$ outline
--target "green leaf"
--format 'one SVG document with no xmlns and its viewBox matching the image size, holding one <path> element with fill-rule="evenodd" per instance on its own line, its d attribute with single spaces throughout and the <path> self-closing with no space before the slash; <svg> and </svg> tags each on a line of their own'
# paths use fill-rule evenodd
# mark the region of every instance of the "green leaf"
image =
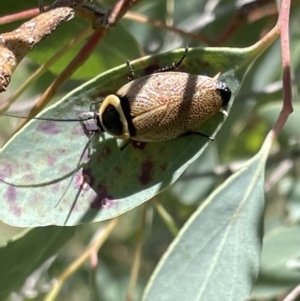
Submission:
<svg viewBox="0 0 300 301">
<path fill-rule="evenodd" d="M 117 27 L 111 31 L 95 49 L 85 64 L 78 69 L 72 76 L 73 79 L 88 79 L 95 76 L 100 73 L 105 71 L 136 57 L 140 56 L 140 50 L 135 40 L 128 32 L 120 22 Z M 29 53 L 29 57 L 30 57 L 39 64 L 43 64 L 74 37 L 77 34 L 86 28 L 86 24 L 81 20 L 75 19 L 64 24 L 60 27 L 50 36 L 44 41 L 37 46 L 34 50 Z M 49 69 L 55 74 L 60 74 L 81 49 L 87 41 L 85 40 L 77 44 Z M 120 48 L 115 47 L 115 43 L 119 38 L 122 37 L 122 47 Z"/>
<path fill-rule="evenodd" d="M 164 255 L 153 274 L 144 293 L 142 301 L 155 300 L 174 300 L 229 301 L 244 300 L 250 296 L 253 284 L 258 274 L 263 231 L 264 199 L 264 173 L 265 163 L 268 153 L 268 147 L 263 147 L 259 153 L 245 164 L 245 166 L 229 178 L 208 198 L 190 218 L 181 230 Z"/>
<path fill-rule="evenodd" d="M 260 273 L 256 284 L 254 288 L 254 296 L 259 299 L 270 299 L 283 294 L 299 283 L 300 276 L 299 275 L 299 260 L 300 252 L 299 248 L 300 242 L 300 229 L 299 225 L 289 227 L 284 227 L 278 228 L 267 234 L 264 240 L 262 253 Z"/>
<path fill-rule="evenodd" d="M 98 46 L 94 50 L 86 63 L 77 70 L 72 76 L 73 79 L 89 79 L 104 71 L 112 68 L 130 59 L 141 56 L 140 46 L 120 21 L 117 26 L 111 29 Z M 28 56 L 34 60 L 39 65 L 43 64 L 54 55 L 65 45 L 78 34 L 88 27 L 89 23 L 77 17 L 59 26 L 55 31 L 28 53 Z M 51 66 L 50 71 L 56 75 L 61 73 L 69 63 L 76 55 L 87 41 L 87 38 L 75 45 L 62 57 L 53 65 Z M 0 4 L 0 10 L 2 15 L 12 13 L 12 6 L 15 11 L 20 11 L 38 7 L 38 0 L 27 1 L 11 0 L 9 5 L 2 1 Z M 11 31 L 17 29 L 24 21 L 20 22 L 16 22 L 9 24 L 1 25 L 1 32 Z M 116 41 L 120 41 L 121 36 L 122 47 L 115 47 Z"/>
<path fill-rule="evenodd" d="M 0 299 L 3 300 L 13 291 L 17 289 L 23 284 L 27 277 L 49 258 L 57 253 L 60 248 L 73 236 L 76 227 L 62 227 L 48 226 L 50 227 L 36 228 L 21 234 L 11 241 L 5 246 L 0 247 L 0 263 L 1 267 L 0 274 Z"/>
<path fill-rule="evenodd" d="M 281 132 L 280 135 L 284 136 L 288 139 L 292 138 L 293 136 L 296 140 L 300 135 L 299 124 L 300 110 L 300 106 L 297 102 L 292 105 L 294 106 L 294 110 L 292 114 L 290 115 Z M 258 112 L 260 116 L 264 118 L 268 123 L 271 127 L 276 121 L 280 112 L 282 109 L 282 102 L 277 101 L 279 102 L 272 102 L 260 107 Z"/>
<path fill-rule="evenodd" d="M 213 173 L 209 174 L 214 168 L 219 163 L 217 150 L 216 149 L 216 144 L 210 143 L 199 158 L 192 163 L 186 170 L 176 183 L 173 184 L 170 188 L 172 192 L 178 199 L 182 203 L 188 205 L 199 204 L 200 200 L 204 200 L 209 193 L 216 184 L 216 179 Z M 209 173 L 205 176 L 199 177 L 199 174 L 205 175 L 206 172 Z"/>
<path fill-rule="evenodd" d="M 53 224 L 60 225 L 73 225 L 84 222 L 105 220 L 121 214 L 139 205 L 160 192 L 173 183 L 192 162 L 200 156 L 209 143 L 206 138 L 196 136 L 184 137 L 160 143 L 132 144 L 121 151 L 116 140 L 107 134 L 95 136 L 88 148 L 88 140 L 79 123 L 69 123 L 32 120 L 6 144 L 0 153 L 0 189 L 3 201 L 0 218 L 8 224 L 20 226 L 37 226 Z M 190 50 L 181 67 L 186 72 L 213 76 L 221 72 L 220 79 L 227 83 L 233 93 L 237 92 L 248 67 L 259 53 L 257 48 L 236 49 L 224 48 L 195 48 Z M 89 111 L 90 104 L 115 91 L 126 82 L 128 71 L 127 66 L 123 65 L 98 76 L 77 89 L 40 115 L 47 118 L 77 118 L 79 113 Z M 173 52 L 137 59 L 132 65 L 137 77 L 158 69 L 180 59 L 185 50 L 181 49 Z M 220 127 L 224 117 L 220 112 L 205 123 L 200 130 L 209 135 L 215 135 Z"/>
</svg>

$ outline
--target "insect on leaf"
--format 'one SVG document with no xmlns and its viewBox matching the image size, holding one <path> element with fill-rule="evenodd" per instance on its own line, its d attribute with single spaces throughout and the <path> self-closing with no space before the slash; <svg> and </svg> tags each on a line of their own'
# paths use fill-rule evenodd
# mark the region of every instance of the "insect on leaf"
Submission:
<svg viewBox="0 0 300 301">
<path fill-rule="evenodd" d="M 118 141 L 110 135 L 96 135 L 88 147 L 89 140 L 78 122 L 60 122 L 32 120 L 16 135 L 7 143 L 0 153 L 0 170 L 2 206 L 0 217 L 6 223 L 17 226 L 74 225 L 85 222 L 105 220 L 121 214 L 141 204 L 171 185 L 194 160 L 199 157 L 209 142 L 207 138 L 194 135 L 183 137 L 168 141 L 143 144 L 135 143 L 130 144 L 121 152 Z M 220 72 L 219 80 L 225 82 L 234 95 L 239 88 L 247 69 L 258 54 L 253 55 L 252 49 L 208 48 L 195 48 L 189 50 L 186 58 L 180 66 L 179 71 L 213 77 Z M 65 97 L 40 115 L 47 118 L 77 118 L 80 113 L 90 111 L 90 104 L 116 91 L 127 82 L 128 70 L 125 64 L 97 76 Z M 145 75 L 179 60 L 184 52 L 184 48 L 173 52 L 141 58 L 131 63 L 137 77 Z M 210 136 L 215 136 L 225 118 L 222 114 L 218 113 L 202 125 L 199 131 Z"/>
</svg>

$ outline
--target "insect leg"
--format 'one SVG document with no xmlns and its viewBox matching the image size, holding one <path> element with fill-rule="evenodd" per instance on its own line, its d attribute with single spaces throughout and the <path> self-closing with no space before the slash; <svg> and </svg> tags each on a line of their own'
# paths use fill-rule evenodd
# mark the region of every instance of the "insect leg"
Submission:
<svg viewBox="0 0 300 301">
<path fill-rule="evenodd" d="M 181 136 L 181 137 L 186 136 L 192 135 L 196 135 L 204 137 L 210 140 L 210 141 L 214 141 L 214 138 L 205 134 L 204 134 L 200 132 L 190 132 L 186 133 L 182 135 Z"/>
<path fill-rule="evenodd" d="M 44 0 L 39 0 L 39 9 L 40 13 L 44 12 Z"/>
<path fill-rule="evenodd" d="M 129 74 L 127 78 L 128 79 L 128 83 L 129 82 L 133 80 L 135 75 L 133 70 L 132 67 L 132 66 L 129 60 L 126 62 L 126 63 L 129 70 Z"/>
<path fill-rule="evenodd" d="M 165 67 L 157 70 L 152 73 L 156 73 L 163 72 L 174 70 L 182 63 L 186 56 L 188 52 L 188 46 L 186 46 L 185 49 L 185 51 L 181 58 L 176 64 L 173 61 L 172 65 L 168 66 Z"/>
<path fill-rule="evenodd" d="M 225 109 L 221 108 L 220 111 L 225 117 L 228 117 L 228 113 Z"/>
<path fill-rule="evenodd" d="M 217 80 L 221 74 L 221 72 L 218 73 L 212 78 L 215 79 Z"/>
<path fill-rule="evenodd" d="M 128 146 L 131 141 L 129 138 L 126 142 L 126 139 L 123 144 L 120 148 L 121 152 L 122 151 Z"/>
</svg>

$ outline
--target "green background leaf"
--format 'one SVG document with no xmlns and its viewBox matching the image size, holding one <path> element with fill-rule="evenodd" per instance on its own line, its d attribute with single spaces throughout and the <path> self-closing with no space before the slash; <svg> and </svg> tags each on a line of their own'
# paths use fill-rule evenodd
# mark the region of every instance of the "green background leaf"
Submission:
<svg viewBox="0 0 300 301">
<path fill-rule="evenodd" d="M 300 242 L 300 227 L 296 225 L 294 226 L 277 228 L 266 235 L 263 246 L 260 273 L 253 295 L 257 298 L 273 298 L 278 295 L 280 295 L 298 285 L 300 277 L 299 272 L 299 260 L 300 252 L 299 248 Z"/>
<path fill-rule="evenodd" d="M 120 22 L 117 27 L 111 30 L 104 38 L 100 45 L 98 45 L 89 58 L 87 63 L 80 67 L 72 76 L 73 79 L 89 79 L 100 73 L 124 63 L 128 60 L 141 56 L 141 50 L 136 40 Z M 39 65 L 43 64 L 61 49 L 65 45 L 69 43 L 71 39 L 81 32 L 89 25 L 87 21 L 75 18 L 64 23 L 59 27 L 49 36 L 35 47 L 28 55 L 33 61 Z M 74 45 L 74 46 L 50 68 L 50 71 L 56 75 L 61 73 L 88 40 L 86 39 Z M 31 8 L 36 8 L 38 5 L 38 1 L 26 1 L 10 0 L 10 7 L 4 2 L 0 2 L 0 10 L 2 15 L 11 13 L 11 6 L 16 11 L 29 9 L 31 3 Z M 17 29 L 24 21 L 22 22 L 16 22 L 1 26 L 1 32 L 9 31 Z M 52 3 L 45 3 L 46 6 Z"/>
<path fill-rule="evenodd" d="M 253 284 L 258 274 L 263 231 L 264 199 L 264 171 L 265 163 L 268 153 L 268 147 L 265 146 L 255 157 L 248 161 L 244 167 L 233 175 L 217 189 L 208 198 L 190 218 L 168 249 L 161 260 L 151 278 L 143 296 L 143 301 L 154 300 L 201 300 L 205 301 L 222 300 L 227 301 L 244 300 L 250 296 Z"/>
<path fill-rule="evenodd" d="M 56 255 L 60 248 L 74 235 L 75 227 L 60 227 L 48 226 L 50 227 L 36 228 L 21 234 L 10 241 L 4 246 L 0 247 L 0 263 L 1 267 L 0 276 L 0 297 L 2 301 L 13 291 L 19 289 L 28 276 L 38 268 L 43 263 L 52 256 Z"/>
</svg>

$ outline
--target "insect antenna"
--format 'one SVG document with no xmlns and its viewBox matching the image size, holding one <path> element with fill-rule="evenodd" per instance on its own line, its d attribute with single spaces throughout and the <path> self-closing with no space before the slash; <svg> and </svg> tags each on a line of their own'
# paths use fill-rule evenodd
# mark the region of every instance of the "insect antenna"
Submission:
<svg viewBox="0 0 300 301">
<path fill-rule="evenodd" d="M 16 118 L 25 119 L 32 119 L 46 121 L 65 122 L 80 122 L 89 120 L 94 119 L 97 117 L 97 114 L 93 112 L 91 112 L 88 114 L 86 113 L 81 115 L 79 118 L 70 118 L 66 119 L 58 118 L 54 118 L 38 117 L 34 117 L 30 118 L 27 116 L 21 116 L 8 113 L 1 113 L 2 116 L 12 117 Z"/>
</svg>

